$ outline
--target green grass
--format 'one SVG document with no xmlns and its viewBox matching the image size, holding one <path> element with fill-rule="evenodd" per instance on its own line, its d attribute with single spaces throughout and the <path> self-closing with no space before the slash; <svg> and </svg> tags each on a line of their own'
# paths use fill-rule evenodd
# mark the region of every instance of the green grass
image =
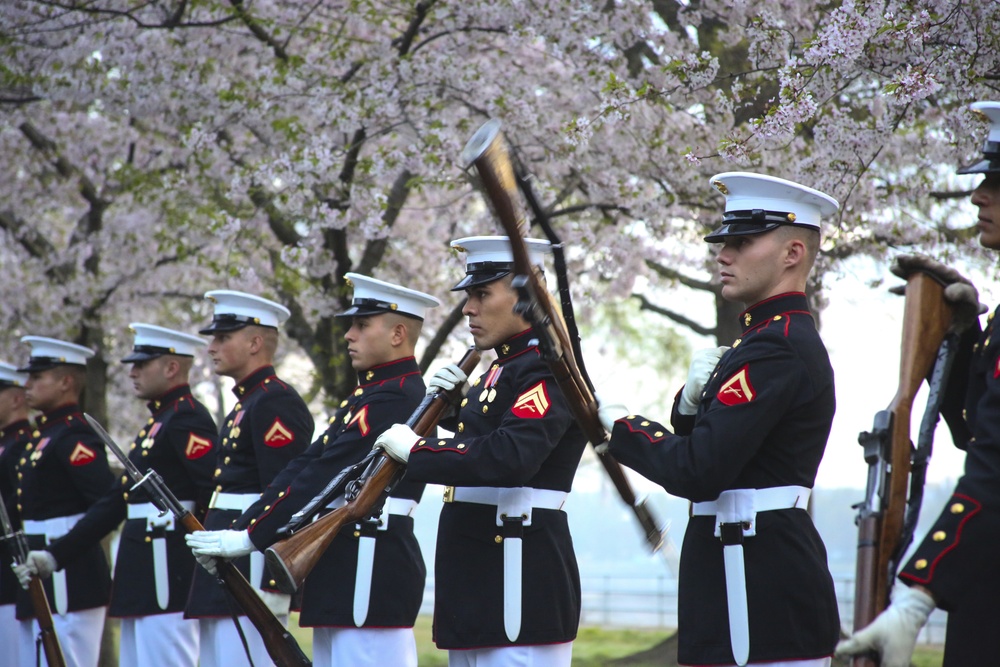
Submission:
<svg viewBox="0 0 1000 667">
<path fill-rule="evenodd" d="M 675 631 L 668 629 L 606 628 L 596 627 L 581 627 L 573 649 L 573 667 L 601 667 L 612 660 L 644 651 L 653 647 L 669 637 Z M 448 667 L 448 652 L 437 649 L 432 641 L 431 616 L 419 616 L 414 630 L 417 644 L 419 666 L 424 667 Z M 913 659 L 913 667 L 942 667 L 942 647 L 918 647 Z M 289 625 L 298 642 L 307 655 L 312 656 L 312 631 L 298 627 L 298 614 L 293 614 Z M 651 663 L 647 665 L 635 663 L 632 667 L 663 667 L 663 662 Z"/>
</svg>

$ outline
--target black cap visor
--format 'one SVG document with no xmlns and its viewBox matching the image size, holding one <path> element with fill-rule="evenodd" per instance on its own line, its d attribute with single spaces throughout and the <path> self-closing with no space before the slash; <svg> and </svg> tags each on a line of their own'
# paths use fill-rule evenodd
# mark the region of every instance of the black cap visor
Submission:
<svg viewBox="0 0 1000 667">
<path fill-rule="evenodd" d="M 145 345 L 136 345 L 130 354 L 121 360 L 122 363 L 130 363 L 146 361 L 165 355 L 172 354 L 178 356 L 193 356 L 180 354 L 168 348 Z"/>
<path fill-rule="evenodd" d="M 467 275 L 453 287 L 449 291 L 461 291 L 473 287 L 489 283 L 509 275 L 513 269 L 513 262 L 480 262 L 467 265 Z"/>
<path fill-rule="evenodd" d="M 387 302 L 383 302 L 373 299 L 356 299 L 350 308 L 345 311 L 336 314 L 335 317 L 341 318 L 374 316 L 389 313 L 393 313 L 421 321 L 424 319 L 411 313 L 400 311 L 391 304 Z"/>
<path fill-rule="evenodd" d="M 26 366 L 17 369 L 18 372 L 25 372 L 29 373 L 38 372 L 49 370 L 58 366 L 66 365 L 77 366 L 81 368 L 85 368 L 84 364 L 75 364 L 69 363 L 59 358 L 51 357 L 30 357 Z"/>
<path fill-rule="evenodd" d="M 736 236 L 743 236 L 759 234 L 771 231 L 782 224 L 775 222 L 760 223 L 752 222 L 735 222 L 733 223 L 725 224 L 708 235 L 704 237 L 704 241 L 711 243 L 720 243 L 725 241 L 727 237 Z"/>
<path fill-rule="evenodd" d="M 995 173 L 1000 172 L 1000 142 L 987 140 L 983 145 L 982 154 L 983 159 L 969 166 L 962 168 L 957 171 L 958 174 L 988 173 Z"/>
<path fill-rule="evenodd" d="M 258 319 L 253 317 L 236 315 L 236 314 L 225 313 L 215 315 L 211 324 L 198 332 L 203 335 L 213 335 L 220 332 L 226 332 L 238 330 L 250 325 L 265 326 L 260 324 Z"/>
</svg>

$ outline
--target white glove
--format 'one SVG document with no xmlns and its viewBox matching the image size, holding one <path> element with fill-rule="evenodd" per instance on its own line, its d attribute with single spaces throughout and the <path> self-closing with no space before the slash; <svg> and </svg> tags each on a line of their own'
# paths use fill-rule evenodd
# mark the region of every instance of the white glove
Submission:
<svg viewBox="0 0 1000 667">
<path fill-rule="evenodd" d="M 216 561 L 215 557 L 198 554 L 193 554 L 196 560 L 207 572 L 213 576 L 218 576 Z"/>
<path fill-rule="evenodd" d="M 290 610 L 291 595 L 275 592 L 264 591 L 256 588 L 253 589 L 264 602 L 268 608 L 276 617 L 287 616 Z"/>
<path fill-rule="evenodd" d="M 17 565 L 12 564 L 12 568 L 22 588 L 27 590 L 32 577 L 46 578 L 50 577 L 57 568 L 57 562 L 50 552 L 42 550 L 37 551 L 29 551 L 23 564 Z"/>
<path fill-rule="evenodd" d="M 609 399 L 605 400 L 599 393 L 595 393 L 595 397 L 598 407 L 598 417 L 602 425 L 609 433 L 613 431 L 614 423 L 618 420 L 630 414 L 629 410 L 623 403 Z"/>
<path fill-rule="evenodd" d="M 686 383 L 683 387 L 678 405 L 678 412 L 683 415 L 695 415 L 701 398 L 702 390 L 716 367 L 721 357 L 729 348 L 725 347 L 717 347 L 698 350 L 692 353 L 692 358 Z"/>
<path fill-rule="evenodd" d="M 447 392 L 462 384 L 467 380 L 467 376 L 463 370 L 454 364 L 450 364 L 437 371 L 427 384 L 427 394 L 431 394 L 440 389 Z"/>
<path fill-rule="evenodd" d="M 874 621 L 848 638 L 839 642 L 836 648 L 836 655 L 841 657 L 864 653 L 870 650 L 876 650 L 881 654 L 881 667 L 909 667 L 911 658 L 919 632 L 936 606 L 932 597 L 914 587 L 897 584 L 892 596 L 892 602 Z"/>
<path fill-rule="evenodd" d="M 217 530 L 213 531 L 196 531 L 185 535 L 185 541 L 195 555 L 219 557 L 230 559 L 250 554 L 255 548 L 248 535 L 248 531 L 224 530 Z"/>
<path fill-rule="evenodd" d="M 420 438 L 410 427 L 404 424 L 395 424 L 379 435 L 372 448 L 384 450 L 387 455 L 398 462 L 406 464 L 411 449 Z"/>
</svg>

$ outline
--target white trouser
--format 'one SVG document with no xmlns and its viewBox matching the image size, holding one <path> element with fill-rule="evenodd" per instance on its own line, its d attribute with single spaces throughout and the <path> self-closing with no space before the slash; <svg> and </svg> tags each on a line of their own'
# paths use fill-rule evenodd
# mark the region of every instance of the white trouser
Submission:
<svg viewBox="0 0 1000 667">
<path fill-rule="evenodd" d="M 483 649 L 449 650 L 449 667 L 570 667 L 572 659 L 572 642 L 559 644 L 504 647 Z"/>
<path fill-rule="evenodd" d="M 183 612 L 121 618 L 121 630 L 119 667 L 157 667 L 168 664 L 172 667 L 196 667 L 198 660 L 198 650 L 199 642 L 197 619 L 183 619 Z"/>
<path fill-rule="evenodd" d="M 313 629 L 313 667 L 340 667 L 344 666 L 359 667 L 417 667 L 417 655 L 415 639 L 411 628 L 336 628 L 318 627 Z"/>
<path fill-rule="evenodd" d="M 824 658 L 790 661 L 752 663 L 753 667 L 831 667 L 832 663 L 832 658 Z M 729 665 L 719 665 L 716 667 L 739 667 L 733 663 Z"/>
<path fill-rule="evenodd" d="M 200 667 L 249 667 L 247 656 L 232 618 L 228 617 L 199 619 L 200 631 Z M 247 617 L 240 616 L 239 621 L 251 653 L 254 667 L 266 667 L 274 664 L 266 649 L 261 635 Z M 288 615 L 277 615 L 278 621 L 287 628 Z"/>
<path fill-rule="evenodd" d="M 19 632 L 19 624 L 16 619 L 16 605 L 12 604 L 0 605 L 0 647 L 0 667 L 20 667 L 19 652 L 20 645 Z M 7 564 L 0 564 L 1 567 Z"/>
<path fill-rule="evenodd" d="M 53 625 L 68 667 L 97 667 L 107 607 L 97 607 L 92 609 L 70 612 L 64 615 L 53 614 Z M 35 665 L 35 640 L 39 633 L 39 626 L 35 620 L 19 621 L 20 647 L 22 664 L 31 666 Z M 42 667 L 47 667 L 43 649 L 39 647 Z"/>
</svg>

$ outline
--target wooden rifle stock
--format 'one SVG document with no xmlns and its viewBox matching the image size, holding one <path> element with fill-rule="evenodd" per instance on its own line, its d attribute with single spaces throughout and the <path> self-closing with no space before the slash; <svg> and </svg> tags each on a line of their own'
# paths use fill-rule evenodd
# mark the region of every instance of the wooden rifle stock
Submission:
<svg viewBox="0 0 1000 667">
<path fill-rule="evenodd" d="M 858 630 L 870 624 L 888 604 L 891 584 L 895 574 L 891 565 L 899 556 L 911 463 L 910 419 L 913 399 L 932 368 L 951 322 L 952 312 L 943 295 L 943 285 L 927 273 L 917 272 L 909 277 L 906 286 L 901 349 L 900 374 L 897 391 L 888 408 L 877 415 L 873 432 L 861 436 L 870 468 L 865 500 L 859 509 L 854 620 L 854 629 Z M 853 667 L 876 667 L 879 663 L 874 655 L 854 657 Z"/>
<path fill-rule="evenodd" d="M 39 625 L 39 636 L 47 663 L 51 667 L 66 667 L 66 662 L 55 630 L 51 611 L 42 582 L 38 577 L 31 577 L 28 590 L 35 617 Z"/>
<path fill-rule="evenodd" d="M 483 190 L 495 216 L 510 240 L 516 275 L 513 285 L 522 295 L 517 311 L 536 328 L 542 353 L 573 414 L 589 442 L 596 447 L 607 442 L 608 436 L 598 416 L 597 402 L 573 355 L 573 347 L 559 310 L 531 264 L 523 237 L 524 225 L 515 202 L 518 192 L 515 171 L 498 121 L 492 120 L 482 126 L 468 142 L 462 153 L 463 163 L 475 166 Z M 605 450 L 598 458 L 624 502 L 629 505 L 644 531 L 647 543 L 654 553 L 663 546 L 664 534 L 646 502 L 638 500 L 620 464 Z"/>
<path fill-rule="evenodd" d="M 376 457 L 354 485 L 358 493 L 345 505 L 316 520 L 284 540 L 277 542 L 266 550 L 266 562 L 279 590 L 288 593 L 296 592 L 344 525 L 362 522 L 370 517 L 374 508 L 384 500 L 391 488 L 405 472 L 405 465 L 394 460 L 383 452 Z M 452 400 L 448 392 L 429 393 L 406 422 L 418 436 L 426 436 L 432 432 Z M 471 346 L 458 365 L 468 377 L 480 361 L 480 352 Z"/>
</svg>

